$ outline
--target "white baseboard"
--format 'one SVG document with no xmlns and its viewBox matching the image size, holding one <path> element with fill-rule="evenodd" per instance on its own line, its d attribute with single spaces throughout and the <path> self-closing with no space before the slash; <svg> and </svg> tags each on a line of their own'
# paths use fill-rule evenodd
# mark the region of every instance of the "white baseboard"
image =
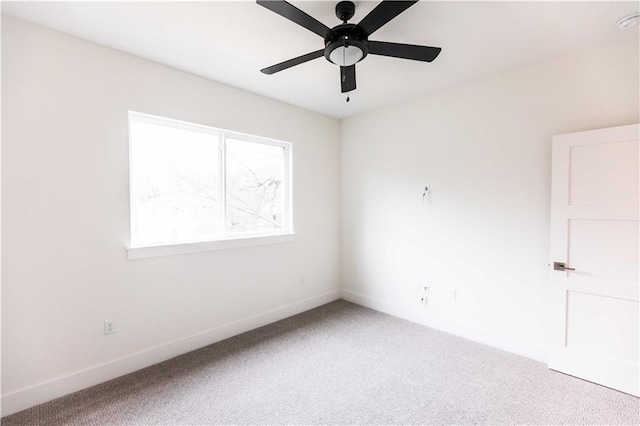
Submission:
<svg viewBox="0 0 640 426">
<path fill-rule="evenodd" d="M 54 399 L 133 372 L 183 354 L 257 328 L 303 312 L 339 299 L 341 294 L 337 289 L 317 296 L 271 310 L 175 341 L 165 344 L 84 370 L 27 388 L 2 395 L 1 405 L 3 417 Z"/>
<path fill-rule="evenodd" d="M 417 323 L 455 335 L 480 343 L 546 363 L 547 357 L 547 351 L 544 345 L 500 334 L 490 330 L 450 321 L 422 311 L 406 307 L 346 290 L 341 290 L 341 298 L 350 302 L 410 321 Z"/>
</svg>

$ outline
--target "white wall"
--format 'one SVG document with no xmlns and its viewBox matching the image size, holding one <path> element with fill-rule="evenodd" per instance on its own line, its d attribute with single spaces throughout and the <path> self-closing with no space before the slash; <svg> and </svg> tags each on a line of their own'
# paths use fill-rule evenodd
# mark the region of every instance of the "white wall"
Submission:
<svg viewBox="0 0 640 426">
<path fill-rule="evenodd" d="M 339 123 L 332 119 L 9 17 L 2 19 L 2 198 L 3 212 L 2 389 L 5 414 L 233 334 L 338 298 L 339 281 Z M 294 205 L 297 236 L 295 242 L 281 244 L 130 261 L 126 253 L 129 237 L 127 114 L 128 109 L 292 142 L 294 155 Z M 103 336 L 103 321 L 114 317 L 117 333 Z M 299 285 L 299 275 L 305 275 L 306 286 Z"/>
<path fill-rule="evenodd" d="M 17 410 L 336 298 L 341 278 L 345 298 L 539 358 L 544 351 L 549 215 L 550 139 L 555 134 L 638 122 L 638 42 L 634 41 L 588 51 L 467 84 L 413 101 L 339 122 L 328 118 L 11 18 L 2 17 L 2 202 L 3 212 L 2 390 L 5 415 Z M 129 239 L 127 113 L 129 109 L 289 141 L 294 143 L 294 187 L 297 239 L 293 243 L 130 261 L 124 249 Z M 419 304 L 416 284 L 426 282 L 432 287 L 428 307 Z M 115 317 L 118 333 L 103 337 L 103 320 Z M 432 195 L 422 203 L 423 185 L 432 185 Z M 448 294 L 455 289 L 459 300 L 453 304 Z M 298 285 L 299 274 L 305 274 L 306 286 Z"/>
<path fill-rule="evenodd" d="M 560 134 L 639 122 L 639 67 L 638 40 L 632 38 L 622 44 L 587 51 L 477 81 L 416 100 L 348 119 L 341 122 L 341 281 L 345 298 L 539 359 L 545 358 L 549 231 L 551 136 Z M 431 297 L 426 307 L 419 303 L 418 282 L 431 285 Z M 433 186 L 429 199 L 422 203 L 421 197 L 425 183 Z M 457 290 L 458 302 L 451 300 L 452 290 Z"/>
</svg>

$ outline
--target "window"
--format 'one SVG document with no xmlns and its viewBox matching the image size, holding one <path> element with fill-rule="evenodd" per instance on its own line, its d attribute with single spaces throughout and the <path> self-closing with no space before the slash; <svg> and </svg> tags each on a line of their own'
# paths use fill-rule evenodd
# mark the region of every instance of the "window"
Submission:
<svg viewBox="0 0 640 426">
<path fill-rule="evenodd" d="M 290 180 L 291 145 L 287 143 L 134 112 L 129 112 L 130 154 L 131 248 L 191 243 L 191 251 L 199 251 L 192 243 L 292 234 L 291 215 Z"/>
</svg>

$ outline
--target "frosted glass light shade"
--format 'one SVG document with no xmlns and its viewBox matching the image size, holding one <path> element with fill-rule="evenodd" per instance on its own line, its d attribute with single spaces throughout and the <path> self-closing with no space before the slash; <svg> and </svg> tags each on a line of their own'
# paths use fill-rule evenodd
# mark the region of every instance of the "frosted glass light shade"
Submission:
<svg viewBox="0 0 640 426">
<path fill-rule="evenodd" d="M 359 61 L 363 58 L 363 51 L 359 48 L 355 46 L 341 46 L 336 48 L 331 52 L 329 57 L 331 62 L 337 65 L 344 66 L 349 66 L 353 65 Z"/>
</svg>

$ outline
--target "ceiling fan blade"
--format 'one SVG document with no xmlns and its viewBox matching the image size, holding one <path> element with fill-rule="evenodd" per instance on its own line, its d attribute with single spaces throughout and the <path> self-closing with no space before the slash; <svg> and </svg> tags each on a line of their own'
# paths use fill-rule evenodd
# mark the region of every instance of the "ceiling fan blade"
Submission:
<svg viewBox="0 0 640 426">
<path fill-rule="evenodd" d="M 365 17 L 356 25 L 360 28 L 369 36 L 374 32 L 387 23 L 414 4 L 418 1 L 393 1 L 387 0 L 380 3 Z"/>
<path fill-rule="evenodd" d="M 341 92 L 343 93 L 352 91 L 356 89 L 356 81 L 355 68 L 355 64 L 347 67 L 340 67 L 341 87 Z"/>
<path fill-rule="evenodd" d="M 433 61 L 439 54 L 442 48 L 425 46 L 403 44 L 386 42 L 370 41 L 368 42 L 369 54 L 371 54 L 422 61 L 429 62 Z"/>
<path fill-rule="evenodd" d="M 275 73 L 286 69 L 309 61 L 320 57 L 324 56 L 324 50 L 320 50 L 313 52 L 291 59 L 269 67 L 265 68 L 261 70 L 262 73 L 270 75 Z"/>
<path fill-rule="evenodd" d="M 257 0 L 257 4 L 258 4 L 299 25 L 325 38 L 331 33 L 331 29 L 314 18 L 284 0 Z"/>
</svg>

